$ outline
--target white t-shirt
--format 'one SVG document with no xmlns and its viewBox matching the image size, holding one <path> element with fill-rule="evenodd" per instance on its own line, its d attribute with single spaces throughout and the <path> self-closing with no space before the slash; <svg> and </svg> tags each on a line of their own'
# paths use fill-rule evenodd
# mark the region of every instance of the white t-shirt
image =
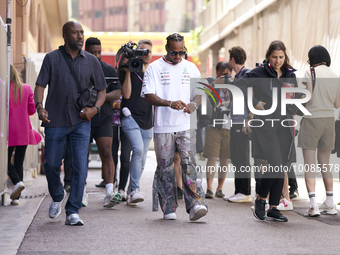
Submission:
<svg viewBox="0 0 340 255">
<path fill-rule="evenodd" d="M 316 81 L 314 90 L 312 96 L 312 98 L 306 105 L 307 110 L 313 115 L 305 115 L 304 118 L 315 118 L 334 117 L 334 103 L 336 99 L 337 93 L 340 89 L 340 80 L 338 76 L 331 68 L 324 65 L 320 65 L 314 68 L 315 72 Z M 306 70 L 302 83 L 306 84 L 307 82 L 312 83 L 311 74 L 310 70 Z"/>
<path fill-rule="evenodd" d="M 187 104 L 191 102 L 195 95 L 200 94 L 199 90 L 195 89 L 195 86 L 190 86 L 190 78 L 200 78 L 201 75 L 197 67 L 192 63 L 184 59 L 178 64 L 174 65 L 166 61 L 164 57 L 163 57 L 151 63 L 147 68 L 144 76 L 142 92 L 144 94 L 154 94 L 163 99 L 171 101 L 175 101 L 180 100 Z M 196 125 L 195 118 L 190 118 L 190 114 L 196 116 L 196 111 L 191 114 L 185 113 L 182 110 L 178 111 L 166 106 L 154 106 L 154 133 L 167 133 L 184 131 L 197 128 L 192 125 Z"/>
</svg>

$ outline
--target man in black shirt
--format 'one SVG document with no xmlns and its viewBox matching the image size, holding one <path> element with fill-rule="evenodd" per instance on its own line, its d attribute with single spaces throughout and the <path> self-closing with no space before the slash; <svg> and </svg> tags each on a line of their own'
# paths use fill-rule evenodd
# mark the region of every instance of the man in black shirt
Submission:
<svg viewBox="0 0 340 255">
<path fill-rule="evenodd" d="M 138 44 L 141 49 L 148 49 L 150 53 L 146 56 L 143 56 L 143 70 L 138 72 L 132 72 L 127 68 L 123 68 L 118 72 L 120 81 L 122 84 L 122 91 L 123 99 L 121 104 L 121 108 L 124 115 L 122 115 L 122 124 L 123 130 L 131 142 L 132 154 L 130 165 L 130 181 L 127 193 L 127 205 L 134 205 L 139 202 L 144 202 L 144 197 L 140 192 L 139 181 L 145 165 L 147 153 L 152 136 L 152 106 L 146 102 L 144 97 L 141 97 L 141 92 L 144 74 L 147 67 L 151 60 L 152 52 L 152 41 L 144 39 L 139 41 Z M 123 63 L 127 61 L 124 58 Z"/>
<path fill-rule="evenodd" d="M 70 146 L 72 157 L 73 178 L 69 197 L 65 207 L 66 213 L 66 225 L 84 225 L 83 221 L 80 219 L 78 214 L 81 207 L 82 199 L 87 173 L 87 154 L 91 125 L 89 120 L 98 113 L 105 100 L 105 96 L 106 82 L 98 59 L 92 55 L 82 50 L 84 37 L 84 31 L 80 23 L 74 21 L 70 21 L 64 24 L 62 31 L 65 44 L 64 47 L 67 56 L 75 72 L 74 76 L 77 77 L 82 89 L 90 86 L 90 80 L 94 82 L 94 87 L 98 92 L 97 99 L 94 107 L 85 107 L 79 111 L 76 105 L 76 100 L 79 95 L 77 88 L 76 82 L 60 50 L 55 50 L 47 54 L 44 59 L 36 84 L 34 95 L 38 115 L 45 130 L 45 172 L 48 184 L 49 192 L 53 200 L 49 209 L 49 217 L 54 219 L 61 213 L 61 205 L 66 195 L 60 177 L 60 169 L 64 152 L 65 144 L 67 141 Z M 48 84 L 48 94 L 46 100 L 46 108 L 43 107 L 43 103 L 44 91 Z"/>
<path fill-rule="evenodd" d="M 106 97 L 105 102 L 101 108 L 100 113 L 94 116 L 91 121 L 91 139 L 95 138 L 99 154 L 102 161 L 102 174 L 104 179 L 106 190 L 106 195 L 104 199 L 104 207 L 110 208 L 121 202 L 121 195 L 118 193 L 114 194 L 113 183 L 115 168 L 112 156 L 112 122 L 113 114 L 112 101 L 119 99 L 121 94 L 121 86 L 118 80 L 115 82 L 107 78 L 117 77 L 117 73 L 113 67 L 105 62 L 101 61 L 101 41 L 97 38 L 91 37 L 86 40 L 85 49 L 88 52 L 96 56 L 100 62 L 104 75 L 107 80 L 108 86 L 106 90 Z"/>
</svg>

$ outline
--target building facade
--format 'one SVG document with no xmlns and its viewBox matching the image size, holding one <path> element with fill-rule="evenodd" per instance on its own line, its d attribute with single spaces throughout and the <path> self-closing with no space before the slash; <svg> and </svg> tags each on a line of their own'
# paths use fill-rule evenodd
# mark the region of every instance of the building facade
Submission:
<svg viewBox="0 0 340 255">
<path fill-rule="evenodd" d="M 185 1 L 179 0 L 117 0 L 113 1 L 107 0 L 82 0 L 77 2 L 74 6 L 78 6 L 78 12 L 77 19 L 83 24 L 87 26 L 94 31 L 117 32 L 188 32 L 198 24 L 199 11 L 203 8 L 203 0 L 189 0 Z"/>
</svg>

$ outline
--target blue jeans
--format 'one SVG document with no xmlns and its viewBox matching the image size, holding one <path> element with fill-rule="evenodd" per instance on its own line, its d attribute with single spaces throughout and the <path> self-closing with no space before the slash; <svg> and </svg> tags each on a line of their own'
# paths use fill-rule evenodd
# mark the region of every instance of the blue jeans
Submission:
<svg viewBox="0 0 340 255">
<path fill-rule="evenodd" d="M 123 116 L 122 123 L 123 130 L 129 139 L 131 143 L 131 147 L 132 153 L 130 164 L 130 181 L 127 193 L 128 194 L 137 189 L 139 190 L 139 181 L 145 166 L 147 153 L 152 136 L 153 132 L 152 133 L 152 128 L 145 130 L 140 128 L 136 122 L 131 115 L 127 117 Z"/>
<path fill-rule="evenodd" d="M 67 216 L 74 213 L 78 213 L 81 206 L 83 193 L 87 175 L 87 156 L 91 127 L 91 122 L 83 122 L 74 126 L 68 127 L 46 127 L 45 130 L 45 172 L 48 184 L 48 189 L 53 201 L 58 202 L 62 200 L 64 195 L 63 187 L 60 176 L 60 169 L 64 153 L 65 143 L 68 142 L 70 147 L 71 152 L 72 176 L 72 184 L 69 197 L 65 207 Z"/>
</svg>

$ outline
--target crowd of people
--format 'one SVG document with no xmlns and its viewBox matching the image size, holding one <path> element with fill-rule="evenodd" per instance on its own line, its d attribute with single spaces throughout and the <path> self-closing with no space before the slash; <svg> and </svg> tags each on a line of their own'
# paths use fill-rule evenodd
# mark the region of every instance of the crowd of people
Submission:
<svg viewBox="0 0 340 255">
<path fill-rule="evenodd" d="M 87 38 L 84 51 L 84 30 L 79 22 L 70 21 L 64 24 L 62 31 L 64 45 L 46 55 L 36 82 L 34 97 L 30 87 L 23 84 L 11 74 L 11 92 L 10 111 L 25 111 L 29 115 L 37 113 L 45 130 L 45 173 L 52 201 L 49 210 L 49 217 L 55 219 L 61 212 L 62 203 L 69 193 L 65 207 L 66 215 L 65 224 L 73 226 L 85 224 L 79 215 L 79 210 L 86 205 L 86 185 L 89 144 L 94 138 L 102 163 L 102 182 L 95 186 L 105 188 L 104 207 L 109 209 L 124 201 L 131 206 L 136 206 L 145 200 L 140 190 L 140 182 L 146 161 L 146 157 L 152 137 L 157 163 L 152 188 L 152 210 L 157 211 L 160 205 L 165 220 L 176 220 L 177 200 L 184 197 L 186 209 L 190 221 L 196 221 L 208 213 L 207 199 L 215 197 L 234 203 L 240 202 L 251 203 L 251 171 L 242 171 L 242 167 L 250 167 L 250 152 L 259 171 L 255 172 L 256 187 L 253 214 L 259 220 L 271 219 L 284 222 L 289 221 L 279 210 L 293 210 L 292 199 L 299 195 L 294 171 L 264 171 L 268 166 L 289 168 L 296 160 L 294 115 L 299 114 L 300 108 L 290 100 L 285 109 L 281 109 L 281 88 L 298 86 L 295 70 L 291 65 L 283 41 L 274 41 L 269 45 L 264 62 L 251 70 L 245 67 L 247 56 L 245 50 L 237 45 L 229 50 L 229 62 L 218 62 L 216 69 L 216 77 L 202 78 L 198 68 L 188 60 L 184 37 L 177 33 L 169 35 L 166 39 L 166 55 L 152 62 L 152 41 L 145 39 L 138 41 L 138 47 L 146 52 L 141 58 L 143 67 L 138 71 L 131 71 L 127 64 L 128 60 L 124 54 L 118 55 L 116 69 L 101 60 L 101 41 L 94 37 Z M 306 184 L 310 200 L 306 216 L 319 216 L 321 212 L 337 214 L 336 206 L 333 200 L 333 180 L 329 165 L 330 154 L 334 147 L 335 134 L 334 121 L 334 110 L 340 107 L 340 84 L 338 75 L 330 68 L 331 60 L 328 52 L 323 46 L 317 45 L 310 49 L 308 54 L 310 69 L 306 71 L 302 81 L 306 86 L 306 93 L 296 93 L 292 90 L 282 97 L 303 100 L 312 95 L 304 107 L 312 114 L 303 116 L 297 143 L 303 152 Z M 33 131 L 28 120 L 27 129 L 29 133 L 18 142 L 16 138 L 14 114 L 10 114 L 9 159 L 9 175 L 14 185 L 11 197 L 13 205 L 17 204 L 23 188 L 22 164 L 27 144 L 38 144 L 41 138 Z M 218 171 L 218 184 L 214 194 L 212 186 L 217 160 L 221 169 L 232 163 L 235 169 L 234 194 L 223 194 L 223 186 L 226 176 L 226 171 Z M 315 177 L 311 168 L 318 163 L 324 167 L 323 175 L 327 200 L 319 207 L 315 200 Z M 77 104 L 79 95 L 78 83 L 82 89 L 90 88 L 97 91 L 94 104 L 79 108 Z M 208 170 L 206 174 L 207 188 L 206 194 L 202 186 L 202 173 L 198 170 L 195 157 L 196 145 L 200 146 Z M 243 114 L 236 114 L 236 96 L 223 84 L 232 84 L 246 96 L 242 104 Z M 203 95 L 208 95 L 207 114 L 202 114 Z M 63 160 L 65 173 L 64 185 L 61 180 L 60 170 Z M 118 181 L 117 168 L 119 146 L 120 150 L 120 168 Z M 14 167 L 10 162 L 14 148 L 16 152 Z M 263 121 L 261 126 L 253 126 L 255 121 Z M 48 86 L 47 97 L 44 104 L 44 91 Z M 194 78 L 202 81 L 192 85 Z M 287 125 L 280 125 L 282 121 Z"/>
</svg>

